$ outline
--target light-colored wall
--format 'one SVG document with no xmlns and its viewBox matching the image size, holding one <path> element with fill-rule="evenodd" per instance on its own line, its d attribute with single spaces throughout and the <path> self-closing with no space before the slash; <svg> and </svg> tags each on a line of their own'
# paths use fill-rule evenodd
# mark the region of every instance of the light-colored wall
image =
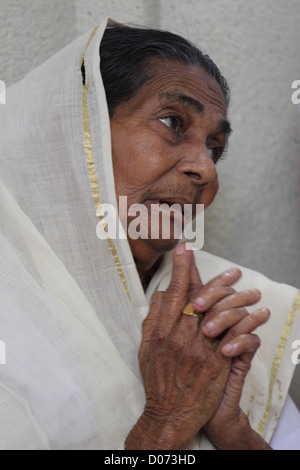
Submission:
<svg viewBox="0 0 300 470">
<path fill-rule="evenodd" d="M 206 236 L 205 249 L 219 255 L 262 272 L 275 280 L 292 284 L 300 288 L 300 116 L 298 108 L 291 102 L 291 83 L 300 77 L 300 0 L 185 0 L 84 0 L 0 0 L 0 79 L 5 80 L 8 85 L 18 80 L 78 35 L 99 23 L 104 16 L 110 16 L 120 21 L 165 28 L 188 37 L 212 57 L 228 80 L 232 90 L 232 98 L 229 114 L 234 131 L 231 140 L 227 159 L 219 164 L 220 190 L 217 199 L 206 215 Z M 300 406 L 300 400 L 295 381 L 293 395 Z"/>
<path fill-rule="evenodd" d="M 214 59 L 229 82 L 232 90 L 232 100 L 229 114 L 234 132 L 230 141 L 228 160 L 219 164 L 220 188 L 218 197 L 206 216 L 206 249 L 215 253 L 262 272 L 277 281 L 291 283 L 300 288 L 300 117 L 299 110 L 291 101 L 291 83 L 300 77 L 300 0 L 252 0 L 247 2 L 243 0 L 217 0 L 180 2 L 176 0 L 161 1 L 161 25 L 187 35 Z"/>
<path fill-rule="evenodd" d="M 56 52 L 73 40 L 78 34 L 76 27 L 75 6 L 73 0 L 0 0 L 0 79 L 5 81 L 7 86 L 19 80 L 30 71 L 39 65 Z"/>
</svg>

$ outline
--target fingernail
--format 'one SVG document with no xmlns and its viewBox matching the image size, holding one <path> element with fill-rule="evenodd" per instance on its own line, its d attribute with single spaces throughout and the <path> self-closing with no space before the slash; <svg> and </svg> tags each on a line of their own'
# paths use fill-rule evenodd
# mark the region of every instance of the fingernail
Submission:
<svg viewBox="0 0 300 470">
<path fill-rule="evenodd" d="M 213 333 L 213 332 L 215 328 L 215 324 L 212 322 L 208 322 L 207 324 L 203 325 L 203 329 L 208 333 Z"/>
<path fill-rule="evenodd" d="M 194 247 L 193 246 L 190 242 L 185 242 L 185 249 L 188 251 L 194 251 Z"/>
<path fill-rule="evenodd" d="M 222 348 L 222 352 L 225 354 L 229 354 L 228 355 L 232 353 L 234 349 L 234 347 L 232 345 L 228 344 Z"/>
<path fill-rule="evenodd" d="M 203 307 L 206 303 L 205 299 L 204 299 L 200 297 L 196 298 L 198 299 L 193 300 L 193 302 L 192 303 L 200 307 Z"/>
<path fill-rule="evenodd" d="M 223 274 L 227 276 L 229 277 L 230 276 L 234 276 L 240 273 L 240 270 L 237 268 L 232 268 L 230 269 Z"/>
<path fill-rule="evenodd" d="M 251 313 L 253 314 L 251 315 L 260 316 L 262 312 L 266 315 L 269 315 L 270 312 L 269 309 L 264 307 L 265 308 L 262 308 L 258 309 Z"/>
<path fill-rule="evenodd" d="M 257 289 L 253 289 L 250 291 L 258 294 L 261 295 L 261 291 Z"/>
<path fill-rule="evenodd" d="M 183 255 L 185 252 L 185 246 L 182 242 L 181 244 L 177 245 L 175 249 L 176 255 Z"/>
</svg>

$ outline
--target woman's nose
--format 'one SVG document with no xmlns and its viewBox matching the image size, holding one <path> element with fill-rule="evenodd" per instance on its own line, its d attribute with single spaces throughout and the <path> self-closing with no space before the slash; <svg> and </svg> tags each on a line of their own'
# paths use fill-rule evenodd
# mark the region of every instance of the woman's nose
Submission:
<svg viewBox="0 0 300 470">
<path fill-rule="evenodd" d="M 188 146 L 185 150 L 185 153 L 180 160 L 177 166 L 178 171 L 188 176 L 192 180 L 196 183 L 201 184 L 205 184 L 217 179 L 217 174 L 215 164 L 211 158 L 209 150 L 206 145 L 203 145 L 192 148 Z"/>
</svg>

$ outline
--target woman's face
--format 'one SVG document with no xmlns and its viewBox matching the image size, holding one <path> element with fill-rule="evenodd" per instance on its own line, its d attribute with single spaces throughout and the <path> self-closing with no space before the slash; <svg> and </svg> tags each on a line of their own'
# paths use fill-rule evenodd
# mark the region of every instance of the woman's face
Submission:
<svg viewBox="0 0 300 470">
<path fill-rule="evenodd" d="M 150 211 L 151 205 L 165 202 L 170 205 L 174 203 L 182 204 L 202 204 L 206 207 L 213 201 L 218 189 L 218 180 L 216 170 L 216 164 L 220 158 L 226 145 L 230 126 L 226 119 L 227 106 L 219 85 L 202 69 L 196 66 L 187 66 L 175 61 L 154 59 L 151 64 L 154 78 L 147 82 L 134 97 L 117 108 L 111 120 L 112 152 L 116 191 L 117 198 L 126 195 L 128 208 L 134 204 L 143 204 Z M 179 242 L 173 237 L 167 240 L 160 238 L 132 239 L 128 238 L 136 260 L 153 262 L 163 252 L 173 248 Z M 149 216 L 149 230 L 152 221 Z"/>
</svg>

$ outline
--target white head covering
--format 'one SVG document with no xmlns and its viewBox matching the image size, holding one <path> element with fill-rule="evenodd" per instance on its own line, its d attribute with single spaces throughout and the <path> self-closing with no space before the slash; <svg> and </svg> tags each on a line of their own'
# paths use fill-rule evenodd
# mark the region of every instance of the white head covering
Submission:
<svg viewBox="0 0 300 470">
<path fill-rule="evenodd" d="M 144 392 L 138 366 L 137 355 L 141 337 L 141 323 L 147 314 L 149 298 L 154 290 L 165 288 L 169 282 L 171 261 L 169 255 L 154 277 L 145 296 L 127 240 L 112 240 L 105 227 L 106 240 L 97 239 L 96 230 L 103 203 L 109 203 L 117 208 L 112 164 L 109 117 L 99 67 L 99 45 L 108 21 L 75 41 L 28 75 L 25 79 L 8 89 L 6 103 L 0 108 L 1 202 L 1 224 L 4 229 L 0 239 L 0 250 L 2 259 L 0 338 L 6 345 L 6 365 L 0 365 L 0 447 L 6 449 L 122 449 L 125 438 L 143 410 Z M 285 399 L 294 365 L 283 358 L 298 328 L 294 322 L 300 301 L 292 308 L 296 292 L 293 287 L 277 285 L 246 270 L 243 283 L 249 287 L 263 288 L 268 293 L 263 302 L 268 306 L 267 299 L 279 309 L 281 317 L 268 327 L 274 337 L 266 346 L 249 376 L 243 400 L 244 407 L 249 407 L 250 418 L 270 440 Z M 196 256 L 205 280 L 227 268 L 228 262 L 201 252 Z M 211 444 L 201 437 L 192 443 L 195 448 L 212 448 Z M 274 388 L 282 373 L 281 400 Z M 285 328 L 284 345 L 278 346 L 282 329 Z M 290 311 L 289 323 L 286 331 L 286 318 Z"/>
</svg>

